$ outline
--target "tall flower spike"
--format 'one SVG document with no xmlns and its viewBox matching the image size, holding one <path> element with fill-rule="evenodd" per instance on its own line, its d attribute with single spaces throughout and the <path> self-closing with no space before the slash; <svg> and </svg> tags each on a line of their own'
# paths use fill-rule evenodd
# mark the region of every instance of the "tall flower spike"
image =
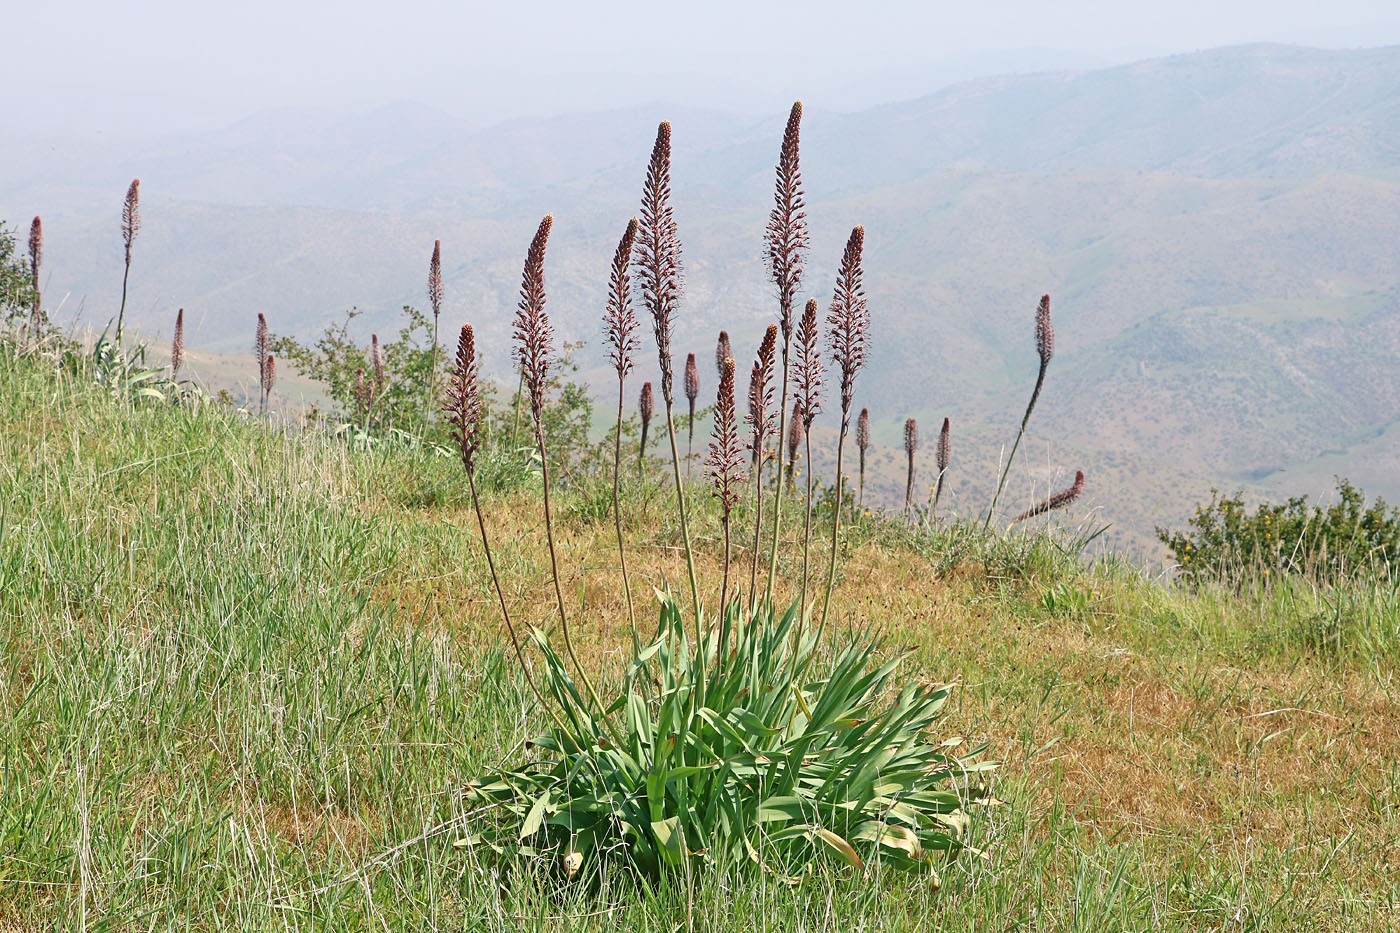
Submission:
<svg viewBox="0 0 1400 933">
<path fill-rule="evenodd" d="M 998 484 L 984 522 L 984 529 L 989 528 L 1005 485 L 1020 442 L 1026 431 L 1028 423 L 1042 390 L 1049 364 L 1054 352 L 1054 334 L 1050 314 L 1050 296 L 1046 293 L 1040 299 L 1035 316 L 1035 338 L 1039 364 L 1035 385 L 1017 434 L 1002 469 Z"/>
<path fill-rule="evenodd" d="M 770 273 L 777 288 L 780 308 L 780 326 L 785 345 L 792 335 L 793 303 L 801 282 L 805 252 L 809 244 L 799 156 L 800 124 L 803 108 L 799 100 L 792 105 L 781 145 L 775 180 L 775 201 L 766 231 L 767 261 Z"/>
<path fill-rule="evenodd" d="M 685 392 L 690 404 L 690 415 L 693 420 L 695 402 L 699 392 L 699 377 L 695 354 L 688 353 L 684 374 L 684 384 Z"/>
<path fill-rule="evenodd" d="M 545 309 L 544 261 L 546 248 L 553 221 L 552 215 L 546 215 L 540 223 L 528 249 L 523 271 L 519 302 L 514 325 L 517 358 L 520 362 L 530 401 L 532 414 L 538 424 L 542 415 L 551 354 L 553 333 Z"/>
<path fill-rule="evenodd" d="M 938 473 L 934 502 L 934 508 L 936 509 L 944 487 L 945 480 L 951 457 L 950 424 L 949 418 L 945 417 L 939 435 L 936 452 L 936 462 Z"/>
<path fill-rule="evenodd" d="M 763 492 L 762 487 L 762 469 L 768 457 L 767 439 L 774 430 L 774 419 L 768 407 L 772 404 L 773 391 L 770 382 L 773 375 L 779 326 L 771 323 L 766 330 L 751 372 L 746 420 L 750 427 L 749 447 L 752 453 L 751 463 L 755 482 L 755 520 L 748 610 L 752 616 L 757 600 L 757 580 L 761 541 Z"/>
<path fill-rule="evenodd" d="M 727 359 L 721 371 L 720 385 L 716 397 L 715 419 L 709 453 L 706 464 L 712 479 L 713 495 L 719 499 L 726 515 L 740 497 L 739 486 L 746 480 L 742 470 L 743 456 L 737 432 L 734 377 L 736 365 L 732 359 Z"/>
<path fill-rule="evenodd" d="M 726 330 L 721 330 L 718 339 L 716 353 L 717 372 L 722 380 L 724 368 L 724 360 L 733 358 L 731 343 L 729 335 Z"/>
<path fill-rule="evenodd" d="M 819 346 L 818 301 L 814 298 L 807 300 L 796 334 L 797 343 L 796 394 L 797 403 L 801 410 L 804 430 L 809 431 L 812 423 L 820 410 L 820 389 L 823 383 L 824 368 L 820 356 Z"/>
<path fill-rule="evenodd" d="M 384 358 L 377 334 L 372 334 L 370 362 L 373 379 L 373 386 L 375 401 L 378 402 L 384 394 L 386 382 Z"/>
<path fill-rule="evenodd" d="M 651 315 L 661 371 L 660 386 L 663 399 L 669 410 L 673 402 L 673 369 L 671 349 L 672 318 L 679 300 L 681 285 L 681 252 L 677 226 L 670 201 L 671 123 L 664 121 L 659 125 L 645 180 L 637 239 L 637 274 L 645 303 Z"/>
<path fill-rule="evenodd" d="M 761 343 L 751 376 L 749 395 L 749 410 L 746 420 L 751 429 L 751 448 L 760 463 L 768 458 L 765 443 L 774 430 L 773 417 L 770 408 L 772 404 L 773 389 L 770 383 L 774 372 L 776 345 L 779 329 L 777 324 L 770 324 Z"/>
<path fill-rule="evenodd" d="M 266 366 L 265 362 L 269 351 L 269 331 L 265 315 L 259 312 L 255 334 L 255 344 L 254 349 L 259 367 L 259 387 L 262 391 L 266 381 Z"/>
<path fill-rule="evenodd" d="M 365 375 L 364 368 L 357 368 L 352 387 L 352 394 L 356 409 L 356 418 L 361 421 L 365 419 L 369 406 L 369 387 Z"/>
<path fill-rule="evenodd" d="M 444 292 L 441 268 L 441 241 L 436 239 L 431 257 L 427 285 L 427 296 L 435 319 L 440 315 Z"/>
<path fill-rule="evenodd" d="M 264 370 L 265 374 L 265 383 L 263 389 L 263 405 L 265 411 L 270 403 L 270 396 L 275 379 L 275 358 L 273 354 L 269 353 L 266 358 Z"/>
<path fill-rule="evenodd" d="M 857 509 L 863 508 L 863 493 L 867 455 L 870 444 L 870 424 L 868 408 L 862 408 L 857 420 L 855 439 L 859 455 L 859 485 Z"/>
<path fill-rule="evenodd" d="M 121 227 L 124 244 L 126 262 L 130 261 L 133 242 L 140 228 L 141 224 L 139 205 L 139 197 L 140 179 L 136 178 L 131 182 L 124 200 L 122 212 Z"/>
<path fill-rule="evenodd" d="M 183 320 L 183 308 L 179 308 L 177 315 L 171 349 L 171 363 L 172 379 L 178 379 L 178 374 L 182 364 L 184 355 Z"/>
<path fill-rule="evenodd" d="M 1078 470 L 1073 484 L 1019 515 L 1013 520 L 1012 524 L 1064 507 L 1072 503 L 1082 495 L 1085 487 L 1085 475 L 1082 470 Z"/>
<path fill-rule="evenodd" d="M 905 423 L 904 430 L 904 442 L 908 465 L 905 510 L 907 515 L 912 503 L 912 497 L 915 474 L 915 456 L 918 446 L 918 432 L 917 423 L 914 418 L 908 418 Z"/>
<path fill-rule="evenodd" d="M 689 352 L 684 371 L 684 388 L 688 403 L 688 460 L 693 446 L 694 425 L 696 402 L 699 392 L 699 377 L 695 354 Z"/>
<path fill-rule="evenodd" d="M 460 331 L 453 372 L 448 383 L 447 397 L 442 409 L 447 418 L 464 467 L 469 474 L 474 473 L 475 457 L 481 443 L 480 426 L 482 409 L 473 329 L 470 324 L 464 324 Z"/>
<path fill-rule="evenodd" d="M 38 338 L 43 322 L 42 303 L 40 285 L 40 268 L 42 263 L 43 245 L 42 223 L 39 216 L 35 216 L 31 224 L 28 242 L 30 265 L 32 304 L 30 317 L 29 332 L 26 336 L 26 342 Z"/>
<path fill-rule="evenodd" d="M 1023 418 L 1022 429 L 1024 431 L 1043 386 L 1048 366 L 1054 354 L 1054 332 L 1050 314 L 1050 297 L 1047 293 L 1041 297 L 1035 316 L 1035 338 L 1037 351 L 1040 363 L 1036 382 L 1031 399 Z"/>
<path fill-rule="evenodd" d="M 792 408 L 792 412 L 788 425 L 786 442 L 787 450 L 787 484 L 792 487 L 794 480 L 797 452 L 802 442 L 804 435 L 804 418 L 802 405 L 800 400 L 795 400 Z"/>
<path fill-rule="evenodd" d="M 629 222 L 617 246 L 610 270 L 608 295 L 604 318 L 605 333 L 610 349 L 610 358 L 620 380 L 630 373 L 634 365 L 633 356 L 639 344 L 635 334 L 638 324 L 631 302 L 630 277 L 628 270 L 639 225 L 638 219 L 634 217 Z"/>
<path fill-rule="evenodd" d="M 640 452 L 644 453 L 646 446 L 649 427 L 654 411 L 654 400 L 652 383 L 648 381 L 643 384 L 639 399 L 639 411 L 641 423 Z"/>
<path fill-rule="evenodd" d="M 834 299 L 827 318 L 829 330 L 829 344 L 834 363 L 841 371 L 840 388 L 843 427 L 848 424 L 848 414 L 854 390 L 855 377 L 865 361 L 869 315 L 863 288 L 862 256 L 864 237 L 864 226 L 856 226 L 851 233 L 845 248 L 838 275 Z"/>
<path fill-rule="evenodd" d="M 40 216 L 35 216 L 32 221 L 29 233 L 28 244 L 32 290 L 37 291 L 39 287 L 39 271 L 42 263 L 43 253 L 43 239 L 42 224 Z"/>
<path fill-rule="evenodd" d="M 140 227 L 139 198 L 140 178 L 131 181 L 123 203 L 121 224 L 124 246 L 124 270 L 121 299 L 116 329 L 116 340 L 119 345 L 122 341 L 125 308 L 127 301 L 127 294 L 133 242 Z"/>
<path fill-rule="evenodd" d="M 732 359 L 725 359 L 720 369 L 719 387 L 716 398 L 714 426 L 706 466 L 710 474 L 712 485 L 712 495 L 719 500 L 722 512 L 721 522 L 724 535 L 724 567 L 720 601 L 720 613 L 724 613 L 727 602 L 730 565 L 730 512 L 740 497 L 740 488 L 746 479 L 742 470 L 742 454 L 737 434 L 734 379 L 736 366 Z"/>
</svg>

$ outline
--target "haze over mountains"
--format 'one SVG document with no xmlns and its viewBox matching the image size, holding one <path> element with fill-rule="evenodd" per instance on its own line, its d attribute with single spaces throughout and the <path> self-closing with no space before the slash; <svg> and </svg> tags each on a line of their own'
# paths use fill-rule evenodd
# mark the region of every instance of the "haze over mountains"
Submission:
<svg viewBox="0 0 1400 933">
<path fill-rule="evenodd" d="M 899 424 L 913 414 L 931 437 L 944 414 L 954 423 L 953 507 L 970 512 L 985 503 L 1001 444 L 1008 442 L 1034 376 L 1031 318 L 1039 294 L 1053 294 L 1058 350 L 1022 464 L 1041 492 L 1085 467 L 1093 505 L 1122 544 L 1149 546 L 1152 524 L 1180 524 L 1212 485 L 1274 495 L 1325 492 L 1338 472 L 1370 491 L 1400 500 L 1400 47 L 1351 52 L 1245 45 L 1095 71 L 989 79 L 947 88 L 924 98 L 856 113 L 806 111 L 802 159 L 814 235 L 805 293 L 828 300 L 838 253 L 852 224 L 867 226 L 866 281 L 873 317 L 873 356 L 857 396 L 879 423 L 877 498 L 903 494 Z M 676 348 L 709 359 L 717 329 L 727 326 L 745 356 L 775 310 L 760 257 L 783 113 L 763 119 L 658 106 L 475 128 L 431 109 L 406 103 L 348 119 L 298 112 L 268 113 L 210 134 L 21 151 L 17 139 L 0 144 L 0 216 L 14 224 L 44 214 L 49 302 L 99 328 L 114 311 L 122 258 L 116 218 L 127 181 L 141 176 L 145 221 L 133 269 L 131 319 L 147 333 L 168 332 L 177 305 L 187 308 L 187 341 L 207 349 L 243 352 L 256 311 L 266 312 L 275 331 L 308 337 L 355 304 L 368 330 L 397 331 L 400 305 L 421 304 L 431 242 L 443 239 L 448 330 L 471 318 L 498 374 L 505 372 L 508 328 L 524 248 L 541 214 L 556 214 L 548 274 L 552 315 L 562 338 L 590 340 L 580 356 L 587 368 L 602 362 L 596 339 L 607 260 L 636 200 L 657 120 L 675 124 L 675 194 L 688 280 Z M 1023 477 L 1017 499 L 1035 494 Z"/>
</svg>

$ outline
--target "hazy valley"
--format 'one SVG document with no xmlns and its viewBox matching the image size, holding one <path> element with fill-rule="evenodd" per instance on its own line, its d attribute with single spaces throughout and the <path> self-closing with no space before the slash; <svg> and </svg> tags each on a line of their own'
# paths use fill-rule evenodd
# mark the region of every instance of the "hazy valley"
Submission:
<svg viewBox="0 0 1400 933">
<path fill-rule="evenodd" d="M 953 508 L 973 512 L 988 499 L 995 461 L 1011 436 L 1035 373 L 1031 318 L 1040 293 L 1053 295 L 1058 350 L 1022 463 L 1039 490 L 1085 468 L 1091 505 L 1120 543 L 1150 549 L 1153 524 L 1180 524 L 1212 485 L 1274 496 L 1326 493 L 1336 472 L 1387 498 L 1400 500 L 1400 47 L 1346 52 L 1248 45 L 1097 71 L 983 80 L 862 113 L 807 111 L 803 164 L 814 236 L 805 294 L 828 300 L 839 248 L 852 224 L 867 226 L 866 273 L 873 318 L 873 357 L 856 398 L 877 419 L 876 500 L 891 505 L 903 496 L 900 424 L 915 415 L 930 441 L 943 415 L 954 420 Z M 216 133 L 161 139 L 54 142 L 37 151 L 19 136 L 0 142 L 0 216 L 14 226 L 42 212 L 48 238 L 45 292 L 58 320 L 100 329 L 114 312 L 122 262 L 116 215 L 128 180 L 141 176 L 146 218 L 133 267 L 131 320 L 153 339 L 168 332 L 177 306 L 187 308 L 187 342 L 210 353 L 246 353 L 256 312 L 266 313 L 275 331 L 310 337 L 352 305 L 364 309 L 364 330 L 397 331 L 400 305 L 420 306 L 432 240 L 443 240 L 447 328 L 472 319 L 501 374 L 523 247 L 542 213 L 556 214 L 548 288 L 556 325 L 563 339 L 589 341 L 580 358 L 605 392 L 596 337 L 607 262 L 624 222 L 635 210 L 650 138 L 660 118 L 676 124 L 675 194 L 688 276 L 676 348 L 710 360 L 718 328 L 728 327 L 746 357 L 775 309 L 760 257 L 782 114 L 759 120 L 657 106 L 473 129 L 445 114 L 407 104 L 349 118 L 293 112 L 260 115 Z"/>
</svg>

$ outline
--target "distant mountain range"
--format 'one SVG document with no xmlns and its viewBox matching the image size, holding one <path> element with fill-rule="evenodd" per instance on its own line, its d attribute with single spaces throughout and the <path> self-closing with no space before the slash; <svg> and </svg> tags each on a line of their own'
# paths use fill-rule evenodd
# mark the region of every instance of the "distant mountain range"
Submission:
<svg viewBox="0 0 1400 933">
<path fill-rule="evenodd" d="M 1098 70 L 981 80 L 863 113 L 806 112 L 802 158 L 813 231 L 808 293 L 828 299 L 839 251 L 852 224 L 865 224 L 874 352 L 856 404 L 870 406 L 884 445 L 872 494 L 887 503 L 903 495 L 899 426 L 912 414 L 931 438 L 944 414 L 954 422 L 953 506 L 971 512 L 986 501 L 995 464 L 1018 419 L 1035 372 L 1031 317 L 1040 293 L 1052 294 L 1059 349 L 1012 494 L 1024 501 L 1086 468 L 1090 502 L 1118 543 L 1150 549 L 1153 524 L 1180 524 L 1212 485 L 1274 496 L 1328 490 L 1333 472 L 1400 501 L 1400 48 L 1339 51 L 1246 45 Z M 266 114 L 213 133 L 170 139 L 68 143 L 34 153 L 13 135 L 0 145 L 0 216 L 17 225 L 36 212 L 45 215 L 50 301 L 67 296 L 59 316 L 101 327 L 113 312 L 121 274 L 117 214 L 129 178 L 143 178 L 145 227 L 137 244 L 130 314 L 146 332 L 168 331 L 176 306 L 187 308 L 187 340 L 208 350 L 242 352 L 260 310 L 279 332 L 310 336 L 353 304 L 365 310 L 365 329 L 397 330 L 397 307 L 419 304 L 433 239 L 443 239 L 449 323 L 473 319 L 500 375 L 523 250 L 540 215 L 556 214 L 548 271 L 551 306 L 561 338 L 590 340 L 581 357 L 587 369 L 601 363 L 596 330 L 608 257 L 636 203 L 656 121 L 675 123 L 675 196 L 688 276 L 676 347 L 709 359 L 717 329 L 727 327 L 746 356 L 775 309 L 760 257 L 783 113 L 764 120 L 656 107 L 517 122 L 483 130 L 409 103 L 349 119 L 293 112 Z"/>
</svg>

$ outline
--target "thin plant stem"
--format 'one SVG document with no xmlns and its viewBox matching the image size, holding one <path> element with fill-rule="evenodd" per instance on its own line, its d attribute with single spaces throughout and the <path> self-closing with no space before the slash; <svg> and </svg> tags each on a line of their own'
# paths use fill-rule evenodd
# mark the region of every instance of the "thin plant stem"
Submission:
<svg viewBox="0 0 1400 933">
<path fill-rule="evenodd" d="M 804 436 L 806 471 L 806 491 L 805 516 L 803 542 L 803 562 L 801 596 L 804 614 L 806 609 L 806 597 L 808 584 L 813 485 L 813 473 L 811 461 L 811 446 L 810 433 L 806 432 Z"/>
<path fill-rule="evenodd" d="M 755 520 L 754 541 L 751 564 L 751 584 L 749 594 L 748 612 L 751 617 L 755 609 L 757 590 L 757 578 L 761 541 L 763 498 L 761 476 L 764 457 L 761 450 L 756 452 L 753 469 L 755 490 Z"/>
<path fill-rule="evenodd" d="M 487 564 L 512 646 L 530 688 L 545 710 L 555 719 L 557 724 L 563 725 L 539 688 L 525 660 L 518 636 L 514 628 L 495 566 L 477 490 L 474 479 L 474 470 L 467 470 L 470 492 L 474 509 L 478 522 Z"/>
<path fill-rule="evenodd" d="M 525 377 L 524 368 L 522 364 L 515 399 L 515 404 L 514 417 L 512 425 L 510 445 L 512 452 L 517 448 L 517 433 L 521 412 L 521 408 L 523 397 L 524 381 Z"/>
<path fill-rule="evenodd" d="M 781 471 L 786 432 L 786 425 L 789 385 L 789 340 L 785 339 L 783 347 L 783 380 L 779 411 L 779 427 L 777 435 L 778 461 L 779 471 L 776 475 L 779 481 L 775 483 L 768 577 L 765 597 L 767 601 L 772 602 L 776 572 L 777 547 L 780 530 L 781 504 L 782 492 Z"/>
<path fill-rule="evenodd" d="M 579 660 L 574 647 L 564 601 L 558 568 L 557 553 L 553 532 L 548 461 L 541 419 L 536 418 L 535 430 L 537 444 L 541 459 L 541 469 L 543 489 L 543 505 L 552 579 L 561 623 L 562 636 L 567 653 L 595 705 L 599 723 L 611 736 L 612 730 L 606 718 L 606 709 L 591 679 Z"/>
<path fill-rule="evenodd" d="M 845 431 L 843 417 L 843 427 L 839 436 L 836 463 L 836 499 L 837 507 L 833 508 L 831 549 L 829 560 L 828 576 L 821 620 L 821 628 L 825 628 L 828 616 L 834 580 L 838 548 L 839 520 L 841 512 L 839 505 L 842 500 L 842 489 L 843 483 L 842 468 Z"/>
<path fill-rule="evenodd" d="M 625 555 L 625 549 L 620 512 L 620 474 L 621 436 L 624 411 L 624 379 L 619 378 L 619 396 L 615 443 L 615 458 L 613 484 L 613 506 L 620 564 L 632 636 L 634 651 L 640 652 L 640 642 Z"/>
<path fill-rule="evenodd" d="M 680 469 L 680 460 L 675 433 L 672 405 L 669 401 L 666 405 L 666 418 L 669 438 L 673 460 L 673 467 L 678 507 L 695 619 L 697 644 L 697 651 L 702 642 L 703 630 L 700 609 L 699 590 L 688 526 L 687 513 Z"/>
</svg>

